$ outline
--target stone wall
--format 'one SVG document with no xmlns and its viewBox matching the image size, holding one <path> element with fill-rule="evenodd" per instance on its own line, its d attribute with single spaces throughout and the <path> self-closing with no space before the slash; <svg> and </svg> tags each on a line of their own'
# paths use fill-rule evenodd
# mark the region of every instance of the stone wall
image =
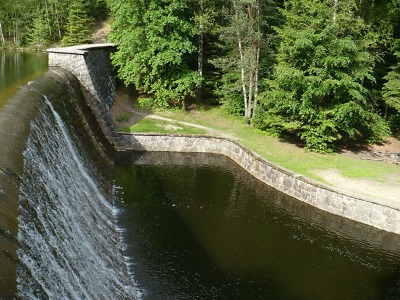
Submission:
<svg viewBox="0 0 400 300">
<path fill-rule="evenodd" d="M 70 47 L 58 48 L 52 48 L 47 50 L 49 54 L 49 68 L 61 68 L 69 71 L 78 78 L 83 93 L 88 104 L 94 113 L 99 124 L 107 139 L 115 149 L 117 148 L 119 141 L 115 126 L 110 113 L 111 108 L 114 104 L 116 95 L 115 80 L 111 63 L 110 56 L 115 47 L 113 44 L 93 44 L 91 45 L 82 45 Z"/>
<path fill-rule="evenodd" d="M 233 141 L 223 138 L 203 136 L 169 135 L 137 134 L 133 134 L 121 133 L 122 146 L 121 150 L 148 151 L 189 152 L 212 153 L 224 155 L 231 159 L 259 180 L 272 187 L 284 193 L 308 204 L 328 212 L 390 232 L 400 234 L 400 211 L 394 208 L 385 206 L 368 199 L 364 199 L 360 197 L 344 193 L 338 190 L 325 186 L 284 169 L 269 162 L 257 154 Z"/>
<path fill-rule="evenodd" d="M 71 47 L 49 49 L 49 67 L 66 69 L 78 78 L 87 103 L 93 112 L 102 131 L 113 148 L 120 152 L 133 150 L 138 151 L 188 152 L 211 153 L 224 155 L 228 157 L 260 181 L 290 196 L 322 210 L 393 233 L 400 234 L 400 210 L 377 203 L 371 200 L 348 194 L 320 184 L 272 164 L 255 153 L 233 141 L 221 138 L 202 136 L 168 135 L 122 134 L 117 133 L 110 112 L 115 100 L 115 82 L 109 57 L 114 48 L 113 44 L 97 44 Z"/>
</svg>

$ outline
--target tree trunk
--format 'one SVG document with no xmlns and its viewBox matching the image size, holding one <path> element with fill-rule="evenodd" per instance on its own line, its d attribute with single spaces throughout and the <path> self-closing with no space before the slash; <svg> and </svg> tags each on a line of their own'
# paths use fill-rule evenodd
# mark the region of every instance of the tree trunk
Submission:
<svg viewBox="0 0 400 300">
<path fill-rule="evenodd" d="M 254 118 L 256 111 L 258 103 L 259 82 L 259 70 L 260 60 L 261 48 L 260 41 L 258 38 L 256 46 L 255 72 L 255 77 L 254 82 L 255 80 L 255 88 L 253 105 L 252 114 L 252 118 Z M 261 30 L 260 25 L 261 14 L 261 10 L 260 1 L 257 1 L 257 12 L 256 10 L 257 16 L 257 30 L 260 34 Z"/>
<path fill-rule="evenodd" d="M 2 24 L 0 20 L 0 36 L 2 48 L 6 47 L 5 46 L 5 39 L 2 28 Z"/>
<path fill-rule="evenodd" d="M 50 22 L 49 11 L 48 4 L 47 0 L 45 0 L 44 3 L 45 3 L 46 19 L 47 25 L 49 32 L 49 36 L 53 35 L 52 34 L 51 26 Z"/>
<path fill-rule="evenodd" d="M 242 42 L 241 37 L 239 32 L 237 32 L 238 46 L 240 57 L 241 79 L 243 96 L 245 109 L 245 117 L 248 117 L 248 101 L 246 84 L 245 79 L 244 60 L 244 56 Z"/>
<path fill-rule="evenodd" d="M 199 30 L 198 51 L 198 73 L 201 79 L 201 83 L 199 84 L 196 97 L 198 102 L 202 102 L 203 77 L 203 73 L 204 55 L 204 24 L 203 20 L 204 10 L 204 0 L 200 0 L 199 25 Z"/>
<path fill-rule="evenodd" d="M 259 84 L 259 70 L 260 52 L 260 47 L 258 47 L 257 50 L 256 58 L 255 77 L 255 86 L 254 101 L 252 113 L 252 119 L 255 115 L 258 104 L 258 100 Z"/>
<path fill-rule="evenodd" d="M 334 0 L 333 15 L 333 22 L 335 25 L 336 21 L 337 13 L 338 1 L 340 0 Z"/>
<path fill-rule="evenodd" d="M 54 8 L 56 21 L 57 25 L 58 37 L 60 40 L 62 39 L 61 24 L 60 18 L 61 19 L 59 8 L 58 10 L 57 5 L 57 3 L 54 3 Z"/>
</svg>

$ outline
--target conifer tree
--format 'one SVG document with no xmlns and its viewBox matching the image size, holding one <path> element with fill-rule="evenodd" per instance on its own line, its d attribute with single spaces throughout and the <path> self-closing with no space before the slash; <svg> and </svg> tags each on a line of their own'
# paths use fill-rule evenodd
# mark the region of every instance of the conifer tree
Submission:
<svg viewBox="0 0 400 300">
<path fill-rule="evenodd" d="M 48 25 L 42 13 L 39 13 L 33 20 L 33 22 L 30 34 L 28 39 L 30 44 L 37 47 L 41 47 L 45 45 L 50 41 L 50 37 Z"/>
<path fill-rule="evenodd" d="M 88 10 L 88 6 L 84 0 L 73 0 L 69 9 L 67 24 L 67 28 L 66 33 L 62 40 L 62 46 L 68 46 L 80 44 L 91 43 L 91 30 L 92 20 L 89 16 Z"/>
<path fill-rule="evenodd" d="M 397 61 L 392 67 L 391 71 L 384 77 L 387 81 L 383 88 L 383 98 L 385 102 L 389 107 L 394 108 L 400 115 L 400 50 L 396 50 L 394 54 L 396 55 Z M 398 47 L 396 48 L 400 48 L 400 40 L 397 41 Z"/>
<path fill-rule="evenodd" d="M 368 29 L 362 19 L 357 16 L 355 1 L 333 1 L 287 0 L 285 11 L 286 23 L 278 32 L 281 39 L 281 43 L 278 54 L 274 80 L 269 82 L 269 91 L 264 94 L 263 102 L 265 113 L 260 127 L 276 135 L 295 134 L 305 143 L 307 148 L 320 152 L 331 152 L 341 143 L 348 141 L 369 142 L 380 141 L 390 132 L 384 122 L 374 111 L 374 104 L 370 99 L 366 84 L 375 80 L 373 76 L 374 58 L 368 51 L 368 46 L 372 42 L 365 38 Z"/>
</svg>

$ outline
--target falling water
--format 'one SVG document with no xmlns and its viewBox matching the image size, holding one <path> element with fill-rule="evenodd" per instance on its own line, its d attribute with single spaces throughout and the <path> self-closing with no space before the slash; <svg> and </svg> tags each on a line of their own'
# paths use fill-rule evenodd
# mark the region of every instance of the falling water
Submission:
<svg viewBox="0 0 400 300">
<path fill-rule="evenodd" d="M 73 142 L 63 122 L 48 100 L 47 105 L 33 123 L 31 132 L 24 155 L 25 164 L 21 187 L 20 204 L 19 231 L 18 238 L 21 244 L 18 255 L 23 265 L 19 270 L 18 276 L 19 280 L 18 287 L 20 296 L 25 299 L 37 297 L 41 299 L 45 296 L 49 298 L 88 299 L 106 299 L 112 297 L 123 299 L 135 294 L 132 283 L 126 275 L 118 234 L 115 224 L 116 210 L 109 201 L 96 179 L 96 174 L 87 157 L 83 156 Z"/>
<path fill-rule="evenodd" d="M 116 224 L 118 212 L 114 205 L 115 195 L 112 182 L 107 174 L 112 167 L 108 162 L 99 163 L 104 157 L 101 145 L 94 145 L 84 128 L 88 121 L 73 119 L 77 111 L 82 109 L 75 107 L 80 93 L 63 73 L 51 72 L 31 85 L 32 91 L 25 93 L 22 97 L 31 97 L 39 95 L 41 99 L 33 104 L 34 109 L 27 109 L 28 113 L 22 117 L 24 127 L 28 128 L 26 138 L 13 135 L 7 143 L 24 144 L 23 157 L 23 168 L 15 168 L 14 177 L 20 179 L 12 186 L 18 186 L 18 198 L 19 208 L 17 238 L 13 237 L 12 229 L 2 231 L 10 232 L 8 240 L 15 245 L 16 253 L 9 250 L 12 261 L 18 262 L 16 269 L 17 297 L 23 299 L 139 299 L 141 294 L 127 268 L 127 261 L 123 254 L 123 245 L 120 231 Z M 11 107 L 10 111 L 16 115 L 21 114 Z M 70 98 L 75 102 L 69 103 Z"/>
</svg>

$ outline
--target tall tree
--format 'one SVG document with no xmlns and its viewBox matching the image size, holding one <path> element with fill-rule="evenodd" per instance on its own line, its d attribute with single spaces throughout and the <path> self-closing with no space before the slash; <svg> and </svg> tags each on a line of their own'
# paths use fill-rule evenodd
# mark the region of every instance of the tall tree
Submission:
<svg viewBox="0 0 400 300">
<path fill-rule="evenodd" d="M 196 31 L 197 61 L 197 70 L 200 80 L 201 80 L 196 90 L 196 98 L 198 103 L 210 102 L 211 98 L 215 98 L 215 88 L 219 74 L 212 62 L 212 60 L 220 54 L 218 46 L 219 35 L 218 31 L 220 24 L 218 24 L 222 16 L 221 11 L 225 4 L 225 0 L 190 0 L 191 4 L 194 9 L 194 19 Z"/>
<path fill-rule="evenodd" d="M 224 13 L 224 19 L 220 28 L 221 49 L 224 49 L 223 55 L 214 60 L 215 65 L 221 69 L 222 79 L 220 84 L 219 93 L 222 97 L 222 101 L 230 112 L 242 115 L 248 120 L 253 119 L 258 103 L 258 97 L 260 85 L 260 76 L 262 72 L 262 68 L 266 65 L 264 62 L 271 59 L 271 40 L 274 35 L 273 26 L 276 26 L 279 19 L 280 14 L 278 10 L 281 1 L 237 0 L 230 0 L 226 2 Z"/>
<path fill-rule="evenodd" d="M 394 132 L 394 133 L 399 134 L 400 130 L 400 1 L 396 0 L 392 0 L 387 6 L 387 10 L 392 21 L 393 27 L 393 36 L 395 40 L 391 51 L 393 58 L 391 66 L 388 72 L 384 78 L 385 82 L 382 89 L 382 96 L 386 106 L 385 109 L 385 116 Z"/>
<path fill-rule="evenodd" d="M 66 33 L 62 40 L 62 45 L 65 46 L 75 45 L 78 44 L 91 43 L 91 28 L 93 20 L 89 15 L 88 5 L 85 0 L 73 0 L 69 9 L 67 24 L 67 28 Z"/>
<path fill-rule="evenodd" d="M 2 21 L 0 19 L 0 36 L 2 48 L 6 47 L 5 46 L 5 38 L 2 25 Z"/>
<path fill-rule="evenodd" d="M 191 64 L 196 51 L 194 37 L 197 32 L 193 21 L 193 12 L 188 1 L 182 0 L 167 1 L 161 0 L 151 0 L 147 1 L 137 0 L 132 1 L 124 0 L 112 0 L 111 9 L 115 17 L 113 28 L 112 40 L 118 44 L 118 50 L 113 57 L 114 64 L 119 67 L 119 77 L 127 84 L 134 84 L 137 89 L 141 90 L 148 95 L 150 100 L 149 104 L 157 106 L 177 106 L 184 107 L 188 98 L 193 97 L 197 87 L 200 83 L 200 78 L 195 64 Z"/>
<path fill-rule="evenodd" d="M 41 47 L 48 44 L 51 38 L 51 31 L 49 31 L 49 27 L 48 22 L 43 15 L 43 13 L 38 13 L 34 19 L 33 17 L 33 23 L 31 28 L 31 32 L 29 33 L 29 37 L 28 39 L 30 44 L 39 47 Z"/>
<path fill-rule="evenodd" d="M 383 97 L 385 101 L 388 106 L 395 109 L 400 114 L 400 46 L 400 41 L 398 41 L 399 44 L 395 53 L 397 60 L 396 64 L 393 66 L 391 71 L 385 76 L 386 82 L 383 88 Z"/>
<path fill-rule="evenodd" d="M 295 134 L 303 140 L 308 148 L 315 151 L 326 152 L 332 151 L 341 143 L 347 141 L 380 141 L 390 132 L 383 120 L 377 115 L 366 84 L 376 81 L 373 76 L 374 58 L 367 50 L 372 41 L 365 39 L 368 28 L 358 14 L 357 8 L 354 1 L 333 1 L 287 0 L 284 13 L 287 23 L 278 31 L 281 40 L 274 80 L 269 82 L 270 88 L 263 98 L 265 113 L 261 127 L 276 135 Z"/>
</svg>

